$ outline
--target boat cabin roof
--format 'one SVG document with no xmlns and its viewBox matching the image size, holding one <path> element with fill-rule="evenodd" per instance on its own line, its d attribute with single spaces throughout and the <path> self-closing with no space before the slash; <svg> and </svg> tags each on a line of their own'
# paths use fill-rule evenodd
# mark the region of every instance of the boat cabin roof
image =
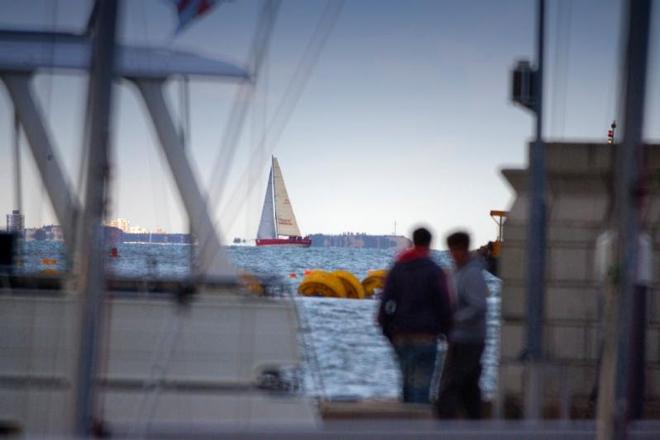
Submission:
<svg viewBox="0 0 660 440">
<path fill-rule="evenodd" d="M 90 62 L 91 41 L 88 36 L 74 33 L 9 30 L 2 30 L 0 34 L 0 71 L 30 72 L 43 69 L 81 70 L 88 71 Z M 250 76 L 246 69 L 231 63 L 179 50 L 161 48 L 119 45 L 119 52 L 116 66 L 119 76 L 134 78 L 166 78 L 173 75 L 180 75 L 210 77 L 240 80 L 247 80 Z"/>
</svg>

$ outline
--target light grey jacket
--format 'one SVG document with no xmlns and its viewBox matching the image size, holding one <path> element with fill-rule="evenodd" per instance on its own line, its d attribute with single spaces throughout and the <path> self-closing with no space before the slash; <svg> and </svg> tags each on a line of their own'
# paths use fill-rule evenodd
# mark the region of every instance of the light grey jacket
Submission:
<svg viewBox="0 0 660 440">
<path fill-rule="evenodd" d="M 448 339 L 453 342 L 472 343 L 484 343 L 486 330 L 486 320 L 487 298 L 489 291 L 482 272 L 484 266 L 478 258 L 473 259 L 454 273 L 454 284 L 455 298 L 453 328 Z"/>
</svg>

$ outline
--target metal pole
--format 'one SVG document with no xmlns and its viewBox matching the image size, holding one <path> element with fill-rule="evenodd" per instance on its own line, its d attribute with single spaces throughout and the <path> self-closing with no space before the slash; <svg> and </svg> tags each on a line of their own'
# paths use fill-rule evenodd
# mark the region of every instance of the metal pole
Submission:
<svg viewBox="0 0 660 440">
<path fill-rule="evenodd" d="M 88 96 L 89 131 L 86 137 L 88 153 L 87 183 L 79 254 L 80 270 L 81 326 L 75 409 L 75 435 L 82 437 L 90 435 L 94 426 L 95 406 L 94 382 L 97 376 L 97 372 L 100 332 L 102 328 L 103 306 L 106 288 L 105 284 L 103 220 L 106 202 L 106 181 L 108 177 L 110 116 L 114 72 L 115 40 L 118 0 L 103 0 L 96 3 L 98 13 L 92 46 L 92 55 Z"/>
<path fill-rule="evenodd" d="M 640 222 L 639 188 L 640 184 L 640 162 L 643 152 L 642 140 L 647 69 L 648 45 L 650 26 L 651 0 L 629 0 L 628 5 L 628 17 L 622 83 L 625 92 L 622 113 L 623 133 L 622 142 L 616 153 L 617 158 L 616 197 L 618 228 L 617 258 L 619 270 L 619 289 L 618 301 L 619 305 L 616 372 L 615 379 L 615 398 L 613 439 L 625 439 L 629 417 L 630 354 L 632 321 L 632 315 L 638 267 L 638 253 Z"/>
<path fill-rule="evenodd" d="M 543 351 L 543 314 L 545 273 L 545 243 L 546 239 L 545 222 L 546 213 L 545 194 L 546 181 L 545 174 L 545 155 L 543 139 L 543 80 L 544 58 L 544 28 L 545 0 L 539 0 L 537 15 L 537 66 L 534 78 L 534 98 L 536 118 L 536 137 L 530 149 L 529 158 L 530 206 L 527 251 L 527 323 L 528 379 L 525 412 L 526 419 L 539 419 L 542 415 L 543 391 L 542 387 Z"/>
<path fill-rule="evenodd" d="M 14 131 L 13 135 L 14 153 L 15 175 L 15 208 L 22 213 L 22 188 L 21 167 L 20 144 L 20 123 L 18 115 L 16 111 L 14 111 Z"/>
</svg>

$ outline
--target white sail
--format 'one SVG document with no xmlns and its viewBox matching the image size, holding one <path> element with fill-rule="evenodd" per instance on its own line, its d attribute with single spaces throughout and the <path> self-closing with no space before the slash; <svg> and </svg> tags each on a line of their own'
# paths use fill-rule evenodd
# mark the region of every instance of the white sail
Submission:
<svg viewBox="0 0 660 440">
<path fill-rule="evenodd" d="M 257 239 L 277 238 L 274 214 L 273 187 L 273 170 L 271 169 L 268 180 L 261 218 L 257 235 Z"/>
<path fill-rule="evenodd" d="M 275 217 L 277 233 L 283 236 L 301 236 L 301 234 L 292 208 L 277 159 L 273 158 L 272 170 L 273 176 L 274 195 L 275 207 Z"/>
</svg>

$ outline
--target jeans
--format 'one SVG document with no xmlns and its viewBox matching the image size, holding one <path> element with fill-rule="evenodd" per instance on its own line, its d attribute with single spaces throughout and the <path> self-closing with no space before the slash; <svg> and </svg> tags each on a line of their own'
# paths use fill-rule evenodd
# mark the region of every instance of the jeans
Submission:
<svg viewBox="0 0 660 440">
<path fill-rule="evenodd" d="M 436 364 L 437 346 L 436 342 L 406 342 L 402 343 L 395 343 L 394 347 L 398 360 L 401 372 L 402 380 L 402 396 L 404 402 L 415 403 L 429 403 L 429 391 Z"/>
</svg>

